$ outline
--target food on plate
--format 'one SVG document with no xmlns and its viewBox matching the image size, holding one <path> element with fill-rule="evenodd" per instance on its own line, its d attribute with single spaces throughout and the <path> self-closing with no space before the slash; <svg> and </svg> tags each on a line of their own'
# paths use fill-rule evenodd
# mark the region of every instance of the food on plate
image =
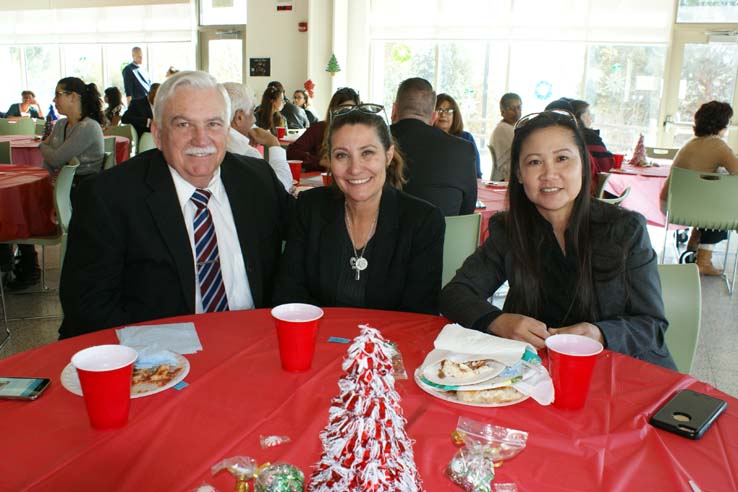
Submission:
<svg viewBox="0 0 738 492">
<path fill-rule="evenodd" d="M 461 379 L 468 379 L 492 370 L 487 364 L 487 360 L 477 360 L 462 362 L 456 362 L 449 359 L 444 359 L 441 363 L 438 370 L 438 377 L 442 379 L 447 377 Z"/>
<path fill-rule="evenodd" d="M 482 390 L 460 391 L 456 391 L 456 396 L 459 401 L 471 403 L 481 403 L 500 404 L 512 402 L 519 400 L 526 397 L 512 386 L 506 386 L 504 387 Z"/>
<path fill-rule="evenodd" d="M 133 372 L 132 383 L 134 387 L 138 385 L 152 385 L 161 387 L 169 383 L 182 369 L 180 366 L 175 366 L 167 364 L 157 366 L 149 367 L 134 368 Z"/>
</svg>

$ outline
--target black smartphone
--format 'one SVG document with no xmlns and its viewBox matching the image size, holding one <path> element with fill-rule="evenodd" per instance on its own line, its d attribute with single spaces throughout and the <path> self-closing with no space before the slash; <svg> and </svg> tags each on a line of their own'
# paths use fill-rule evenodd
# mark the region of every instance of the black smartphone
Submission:
<svg viewBox="0 0 738 492">
<path fill-rule="evenodd" d="M 35 400 L 50 384 L 50 379 L 44 378 L 30 378 L 8 377 L 0 377 L 0 398 L 7 399 Z"/>
<path fill-rule="evenodd" d="M 691 439 L 700 439 L 707 430 L 717 418 L 727 407 L 727 402 L 717 398 L 690 390 L 680 390 L 650 418 L 651 425 Z"/>
</svg>

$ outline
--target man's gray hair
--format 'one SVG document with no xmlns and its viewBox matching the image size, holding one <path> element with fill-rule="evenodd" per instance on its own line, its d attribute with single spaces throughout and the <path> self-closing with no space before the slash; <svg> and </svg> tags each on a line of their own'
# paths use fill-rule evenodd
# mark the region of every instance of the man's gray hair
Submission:
<svg viewBox="0 0 738 492">
<path fill-rule="evenodd" d="M 245 84 L 232 82 L 226 82 L 223 85 L 229 97 L 231 105 L 229 122 L 233 120 L 237 111 L 240 109 L 247 115 L 251 113 L 253 109 L 253 99 L 249 90 Z"/>
<path fill-rule="evenodd" d="M 436 94 L 430 82 L 421 78 L 417 77 L 407 79 L 402 82 L 398 89 L 395 102 L 397 114 L 400 119 L 411 117 L 420 118 L 428 124 L 432 118 L 436 102 Z"/>
<path fill-rule="evenodd" d="M 178 88 L 183 87 L 192 87 L 198 89 L 216 89 L 220 94 L 224 102 L 224 112 L 222 115 L 224 123 L 228 126 L 230 122 L 229 116 L 231 112 L 231 108 L 230 99 L 224 87 L 213 76 L 206 72 L 200 71 L 181 71 L 164 80 L 158 91 L 155 99 L 153 111 L 155 124 L 161 128 L 162 122 L 163 112 L 168 100 L 173 96 Z"/>
</svg>

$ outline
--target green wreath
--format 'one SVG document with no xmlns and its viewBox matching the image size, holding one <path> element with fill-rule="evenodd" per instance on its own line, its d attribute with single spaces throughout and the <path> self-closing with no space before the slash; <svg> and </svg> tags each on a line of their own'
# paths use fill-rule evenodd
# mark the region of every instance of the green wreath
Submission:
<svg viewBox="0 0 738 492">
<path fill-rule="evenodd" d="M 391 55 L 394 60 L 401 63 L 407 62 L 411 59 L 412 53 L 410 47 L 406 45 L 402 44 L 400 45 L 395 45 L 392 49 Z"/>
</svg>

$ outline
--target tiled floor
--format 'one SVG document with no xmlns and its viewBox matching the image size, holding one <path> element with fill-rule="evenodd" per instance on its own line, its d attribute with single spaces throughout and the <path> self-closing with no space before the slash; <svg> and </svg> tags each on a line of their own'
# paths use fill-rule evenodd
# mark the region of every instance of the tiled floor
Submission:
<svg viewBox="0 0 738 492">
<path fill-rule="evenodd" d="M 692 373 L 695 378 L 709 383 L 728 394 L 738 397 L 738 360 L 733 351 L 738 345 L 738 294 L 729 296 L 723 279 L 702 277 L 702 317 L 701 332 Z M 48 291 L 40 292 L 39 287 L 34 287 L 23 293 L 6 293 L 6 300 L 12 337 L 9 343 L 0 353 L 1 358 L 38 346 L 56 341 L 58 328 L 63 314 L 58 299 L 58 248 L 47 248 L 47 279 Z M 652 240 L 659 251 L 662 237 L 659 229 L 650 229 Z M 673 254 L 667 253 L 667 262 L 673 262 Z M 0 340 L 5 335 L 0 332 Z"/>
</svg>

